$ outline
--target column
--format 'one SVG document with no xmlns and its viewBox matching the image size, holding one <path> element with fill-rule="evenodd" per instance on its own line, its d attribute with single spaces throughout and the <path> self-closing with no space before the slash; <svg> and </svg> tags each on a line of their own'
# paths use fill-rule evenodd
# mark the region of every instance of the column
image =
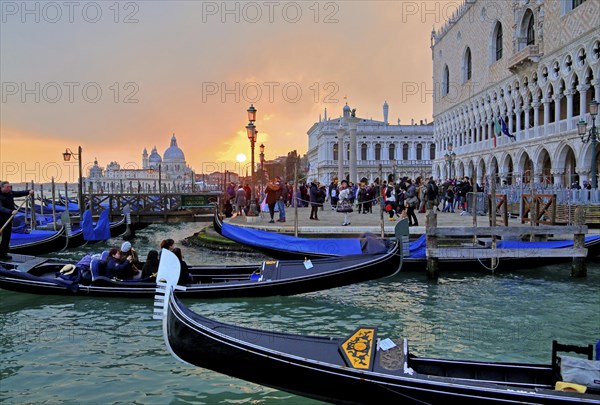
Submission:
<svg viewBox="0 0 600 405">
<path fill-rule="evenodd" d="M 544 135 L 548 135 L 549 119 L 550 119 L 549 115 L 550 111 L 550 105 L 551 101 L 550 99 L 546 99 L 543 101 L 544 105 Z"/>
<path fill-rule="evenodd" d="M 508 124 L 507 122 L 508 128 L 508 129 L 509 134 L 512 130 L 513 124 L 513 116 L 512 111 L 508 111 Z"/>
<path fill-rule="evenodd" d="M 343 127 L 342 128 L 341 123 L 337 130 L 338 144 L 338 180 L 341 185 L 341 180 L 343 179 L 344 171 L 344 143 L 343 139 L 345 131 Z"/>
<path fill-rule="evenodd" d="M 530 109 L 530 105 L 526 102 L 524 105 L 525 116 L 524 117 L 525 121 L 524 126 L 524 139 L 528 139 L 529 137 L 529 133 Z"/>
<path fill-rule="evenodd" d="M 595 92 L 594 99 L 599 102 L 600 102 L 600 79 L 597 79 L 591 82 L 591 83 L 594 88 L 594 94 Z"/>
<path fill-rule="evenodd" d="M 518 140 L 523 139 L 521 135 L 521 114 L 520 116 L 521 111 L 522 111 L 520 107 L 519 107 L 515 109 L 516 117 L 516 133 L 514 134 Z M 512 128 L 512 124 L 509 128 L 509 132 L 510 132 L 510 128 Z"/>
<path fill-rule="evenodd" d="M 349 165 L 350 181 L 356 183 L 357 183 L 357 126 L 358 120 L 352 116 L 349 120 L 350 148 L 350 158 Z"/>
<path fill-rule="evenodd" d="M 533 137 L 538 136 L 539 116 L 539 109 L 540 103 L 537 99 L 533 101 L 532 105 L 534 113 L 533 130 Z"/>
<path fill-rule="evenodd" d="M 581 119 L 586 119 L 584 118 L 587 113 L 587 92 L 590 87 L 586 85 L 579 85 L 577 88 L 580 94 L 580 108 L 579 115 Z"/>
<path fill-rule="evenodd" d="M 566 95 L 567 99 L 567 130 L 569 130 L 573 129 L 572 121 L 573 115 L 573 98 L 574 92 L 570 90 L 564 93 Z"/>
<path fill-rule="evenodd" d="M 563 96 L 562 94 L 557 94 L 554 96 L 555 108 L 555 133 L 558 133 L 560 130 L 560 118 L 561 112 L 560 101 Z"/>
<path fill-rule="evenodd" d="M 553 177 L 553 184 L 556 186 L 561 186 L 562 184 L 563 171 L 559 170 L 551 170 L 551 173 Z"/>
</svg>

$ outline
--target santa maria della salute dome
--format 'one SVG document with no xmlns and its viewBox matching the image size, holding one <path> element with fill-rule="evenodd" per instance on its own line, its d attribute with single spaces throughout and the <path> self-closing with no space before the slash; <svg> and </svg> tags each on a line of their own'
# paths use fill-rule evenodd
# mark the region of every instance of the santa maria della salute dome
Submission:
<svg viewBox="0 0 600 405">
<path fill-rule="evenodd" d="M 85 181 L 88 187 L 91 183 L 95 190 L 106 191 L 119 190 L 122 186 L 126 191 L 130 188 L 137 189 L 141 191 L 156 191 L 159 182 L 166 189 L 187 189 L 191 187 L 193 176 L 193 170 L 186 164 L 184 151 L 178 146 L 175 134 L 173 134 L 169 146 L 161 157 L 155 145 L 149 154 L 145 147 L 142 153 L 142 168 L 131 168 L 130 163 L 128 168 L 123 168 L 116 162 L 110 162 L 104 170 L 95 163 Z"/>
</svg>

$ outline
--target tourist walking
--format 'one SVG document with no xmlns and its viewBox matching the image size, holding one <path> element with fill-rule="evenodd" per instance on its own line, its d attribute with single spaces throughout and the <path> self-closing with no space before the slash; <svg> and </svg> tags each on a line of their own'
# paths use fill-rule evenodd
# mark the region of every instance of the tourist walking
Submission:
<svg viewBox="0 0 600 405">
<path fill-rule="evenodd" d="M 246 213 L 246 193 L 242 185 L 240 184 L 235 196 L 235 204 L 237 212 L 237 215 L 245 215 Z"/>
<path fill-rule="evenodd" d="M 415 183 L 409 179 L 410 184 L 407 189 L 406 194 L 406 199 L 405 201 L 407 210 L 407 214 L 409 222 L 409 226 L 418 226 L 418 220 L 416 216 L 414 210 L 418 207 L 419 201 L 417 195 L 417 191 Z"/>
<path fill-rule="evenodd" d="M 344 214 L 344 222 L 341 226 L 346 226 L 351 224 L 350 220 L 349 215 L 353 210 L 351 200 L 351 194 L 352 190 L 350 189 L 346 180 L 342 180 L 340 187 L 339 198 L 338 203 L 336 207 L 336 211 Z"/>
<path fill-rule="evenodd" d="M 439 205 L 439 192 L 438 187 L 433 178 L 434 177 L 430 177 L 427 185 L 425 193 L 426 205 L 426 210 L 428 211 L 433 209 Z"/>
<path fill-rule="evenodd" d="M 269 223 L 274 223 L 274 217 L 275 207 L 277 200 L 277 196 L 279 189 L 279 185 L 272 182 L 268 182 L 265 189 L 266 195 L 266 199 L 265 199 L 269 209 L 270 219 Z"/>
<path fill-rule="evenodd" d="M 278 184 L 279 188 L 277 192 L 276 198 L 276 202 L 279 213 L 279 218 L 277 222 L 286 222 L 285 204 L 288 194 L 288 189 L 286 185 L 282 182 L 280 177 L 276 177 L 276 184 Z"/>
<path fill-rule="evenodd" d="M 310 185 L 309 192 L 309 199 L 311 207 L 310 220 L 319 220 L 318 215 L 318 208 L 319 206 L 317 201 L 319 192 L 318 184 L 313 180 L 312 180 Z"/>
</svg>

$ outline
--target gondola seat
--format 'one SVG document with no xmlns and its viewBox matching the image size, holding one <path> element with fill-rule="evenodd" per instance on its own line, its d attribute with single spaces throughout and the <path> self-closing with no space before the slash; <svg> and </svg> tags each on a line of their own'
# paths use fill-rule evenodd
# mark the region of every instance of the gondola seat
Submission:
<svg viewBox="0 0 600 405">
<path fill-rule="evenodd" d="M 108 256 L 109 251 L 103 251 L 102 255 L 96 255 L 92 256 L 92 259 L 90 265 L 90 269 L 92 277 L 92 281 L 94 281 L 100 277 L 105 277 L 106 273 L 106 259 Z"/>
</svg>

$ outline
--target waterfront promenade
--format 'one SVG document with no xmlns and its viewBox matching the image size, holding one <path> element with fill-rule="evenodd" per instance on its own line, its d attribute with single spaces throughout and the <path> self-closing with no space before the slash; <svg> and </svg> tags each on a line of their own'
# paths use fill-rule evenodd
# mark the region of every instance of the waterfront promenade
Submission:
<svg viewBox="0 0 600 405">
<path fill-rule="evenodd" d="M 327 202 L 324 208 L 318 212 L 319 221 L 310 220 L 310 207 L 298 208 L 298 236 L 325 235 L 337 234 L 342 235 L 355 235 L 367 232 L 381 234 L 380 206 L 374 206 L 372 212 L 367 214 L 359 214 L 356 209 L 353 213 L 349 214 L 351 225 L 347 226 L 342 226 L 344 219 L 344 214 L 333 211 Z M 269 212 L 262 212 L 256 222 L 250 222 L 243 216 L 235 216 L 225 220 L 236 225 L 240 225 L 277 232 L 293 234 L 294 230 L 295 208 L 286 206 L 286 223 L 269 223 Z M 473 216 L 468 213 L 461 215 L 462 211 L 458 210 L 454 213 L 437 212 L 437 227 L 473 227 Z M 417 213 L 418 226 L 409 227 L 411 236 L 418 236 L 425 233 L 426 218 L 424 213 Z M 390 221 L 388 213 L 384 212 L 384 227 L 386 235 L 393 235 L 396 221 Z M 530 222 L 522 223 L 520 218 L 509 218 L 509 227 L 531 227 Z M 484 227 L 489 226 L 489 218 L 487 214 L 477 216 L 477 226 Z M 590 228 L 587 233 L 594 234 L 600 233 L 600 229 Z M 496 218 L 497 226 L 502 226 L 502 220 L 500 216 Z M 274 217 L 276 221 L 280 217 L 277 211 Z"/>
</svg>

